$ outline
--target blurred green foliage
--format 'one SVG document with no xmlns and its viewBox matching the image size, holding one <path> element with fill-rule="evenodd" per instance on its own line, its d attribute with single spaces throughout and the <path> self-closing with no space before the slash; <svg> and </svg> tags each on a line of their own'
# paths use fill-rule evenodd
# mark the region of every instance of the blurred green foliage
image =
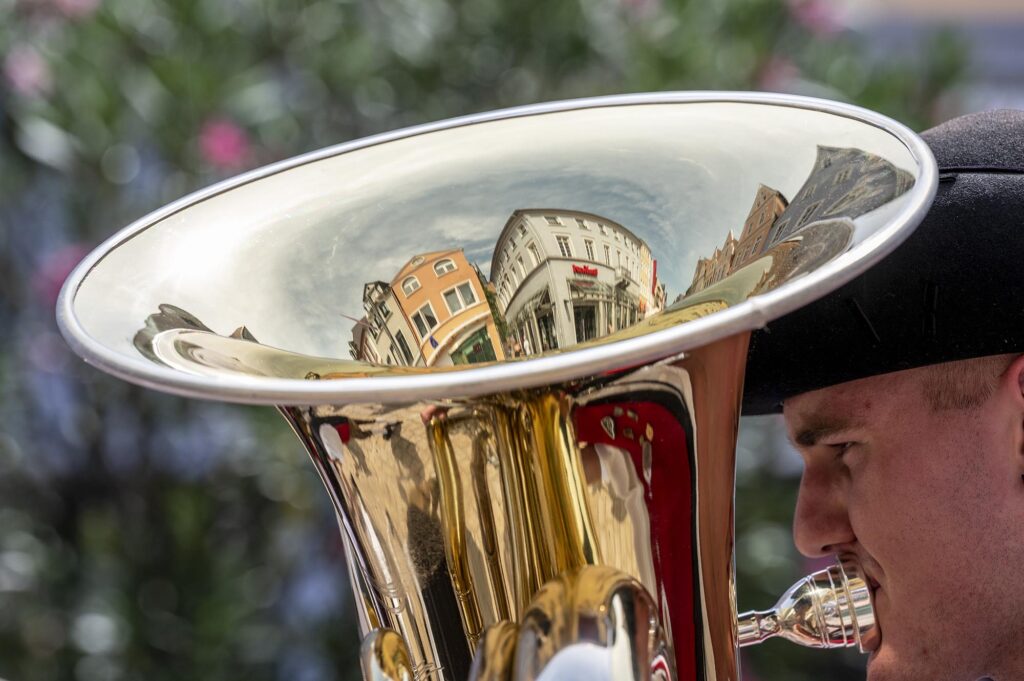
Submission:
<svg viewBox="0 0 1024 681">
<path fill-rule="evenodd" d="M 192 190 L 239 171 L 340 141 L 396 127 L 499 107 L 578 96 L 665 89 L 764 89 L 809 94 L 856 102 L 919 128 L 931 123 L 939 101 L 964 74 L 967 53 L 954 35 L 939 33 L 911 63 L 870 57 L 865 37 L 847 28 L 825 0 L 457 0 L 0 0 L 0 226 L 0 650 L 0 677 L 26 681 L 124 679 L 357 679 L 356 637 L 332 510 L 298 444 L 270 411 L 187 402 L 125 385 L 77 362 L 56 333 L 52 311 L 58 288 L 75 261 L 119 226 Z M 793 470 L 777 464 L 780 439 L 770 423 L 750 430 L 756 456 L 741 455 L 737 536 L 741 603 L 764 607 L 809 566 L 797 560 L 787 533 L 794 495 Z M 747 656 L 746 679 L 858 679 L 859 658 L 765 644 Z"/>
</svg>

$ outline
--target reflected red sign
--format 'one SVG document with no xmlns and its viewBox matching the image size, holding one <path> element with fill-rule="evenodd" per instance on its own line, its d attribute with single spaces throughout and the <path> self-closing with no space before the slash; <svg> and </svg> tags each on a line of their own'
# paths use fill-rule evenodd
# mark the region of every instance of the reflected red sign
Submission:
<svg viewBox="0 0 1024 681">
<path fill-rule="evenodd" d="M 595 277 L 598 275 L 598 271 L 596 267 L 592 267 L 581 265 L 573 264 L 572 269 L 573 273 L 577 275 L 582 275 Z"/>
</svg>

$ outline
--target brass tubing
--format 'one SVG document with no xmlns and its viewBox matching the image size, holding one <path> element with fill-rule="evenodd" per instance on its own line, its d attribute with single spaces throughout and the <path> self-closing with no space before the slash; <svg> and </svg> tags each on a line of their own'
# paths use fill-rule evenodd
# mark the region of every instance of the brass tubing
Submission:
<svg viewBox="0 0 1024 681">
<path fill-rule="evenodd" d="M 470 473 L 472 480 L 473 495 L 477 505 L 481 530 L 482 550 L 486 558 L 486 570 L 494 600 L 498 621 L 510 620 L 512 616 L 509 606 L 500 560 L 498 531 L 495 526 L 494 509 L 486 475 L 488 440 L 493 440 L 486 432 L 474 438 Z"/>
<path fill-rule="evenodd" d="M 520 421 L 521 413 L 515 406 L 495 405 L 492 411 L 495 425 L 496 443 L 507 515 L 511 528 L 511 540 L 508 544 L 512 554 L 512 572 L 515 619 L 521 614 L 529 604 L 534 594 L 548 577 L 550 561 L 540 533 L 537 500 L 531 477 L 526 473 L 527 454 L 531 444 L 525 439 Z"/>
<path fill-rule="evenodd" d="M 444 521 L 444 548 L 449 572 L 470 648 L 474 648 L 483 629 L 482 621 L 467 557 L 465 513 L 460 476 L 455 454 L 446 431 L 448 421 L 436 415 L 428 422 L 429 440 L 437 471 L 441 497 L 441 511 Z"/>
<path fill-rule="evenodd" d="M 416 675 L 410 660 L 409 652 L 402 637 L 392 629 L 375 629 L 364 638 L 361 647 L 360 656 L 364 678 L 368 681 L 413 681 Z"/>
<path fill-rule="evenodd" d="M 531 453 L 534 473 L 545 504 L 545 519 L 549 525 L 554 555 L 553 576 L 575 570 L 587 565 L 601 564 L 601 558 L 587 501 L 586 483 L 580 463 L 568 407 L 564 400 L 553 392 L 543 392 L 527 402 L 526 407 L 530 420 L 534 449 Z"/>
</svg>

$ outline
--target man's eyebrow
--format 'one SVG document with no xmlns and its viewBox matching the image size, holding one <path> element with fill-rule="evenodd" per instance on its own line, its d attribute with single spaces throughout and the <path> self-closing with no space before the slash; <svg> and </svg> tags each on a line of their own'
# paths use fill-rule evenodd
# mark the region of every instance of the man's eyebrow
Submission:
<svg viewBox="0 0 1024 681">
<path fill-rule="evenodd" d="M 798 429 L 792 439 L 793 443 L 798 446 L 809 447 L 817 445 L 820 441 L 830 436 L 857 428 L 863 425 L 862 420 L 843 417 L 833 419 L 817 420 Z"/>
</svg>

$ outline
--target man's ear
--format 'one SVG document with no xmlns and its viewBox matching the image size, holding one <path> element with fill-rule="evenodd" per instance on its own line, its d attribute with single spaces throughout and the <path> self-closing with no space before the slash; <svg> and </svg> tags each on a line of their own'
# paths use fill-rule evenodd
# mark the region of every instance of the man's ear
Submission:
<svg viewBox="0 0 1024 681">
<path fill-rule="evenodd" d="M 1011 392 L 1019 405 L 1024 409 L 1024 353 L 1013 359 L 1003 376 L 1001 380 L 1003 387 Z"/>
<path fill-rule="evenodd" d="M 1016 437 L 1016 452 L 1018 468 L 1022 484 L 1024 484 L 1024 354 L 1013 359 L 1000 381 L 1000 390 L 1004 390 L 1009 395 L 1017 415 Z"/>
</svg>

